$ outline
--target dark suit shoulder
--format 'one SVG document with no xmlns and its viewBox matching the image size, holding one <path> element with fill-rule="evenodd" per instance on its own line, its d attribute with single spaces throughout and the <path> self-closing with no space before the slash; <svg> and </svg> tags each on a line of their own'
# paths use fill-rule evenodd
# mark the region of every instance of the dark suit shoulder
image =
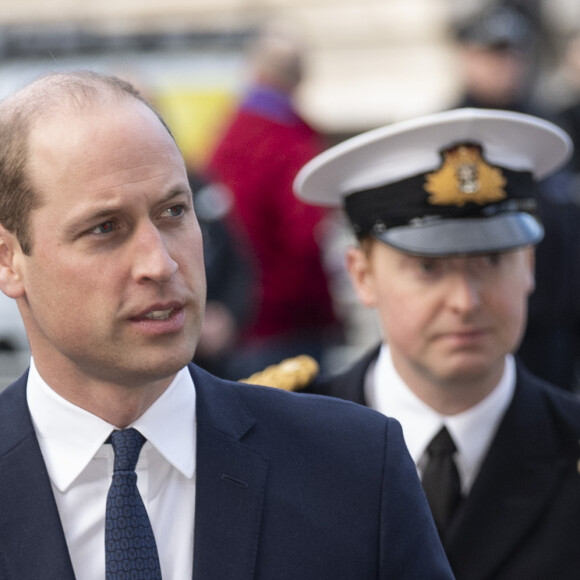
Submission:
<svg viewBox="0 0 580 580">
<path fill-rule="evenodd" d="M 304 456 L 323 458 L 326 464 L 329 458 L 335 458 L 340 462 L 352 462 L 353 468 L 372 470 L 382 464 L 386 448 L 391 442 L 401 453 L 406 452 L 402 441 L 398 441 L 398 433 L 391 438 L 391 432 L 400 431 L 400 426 L 396 421 L 368 408 L 347 401 L 316 395 L 290 392 L 270 387 L 220 380 L 198 369 L 194 379 L 198 396 L 198 407 L 204 406 L 204 413 L 198 413 L 198 418 L 210 416 L 213 429 L 217 426 L 230 435 L 256 444 L 256 448 L 268 455 L 273 448 L 282 453 L 295 454 L 301 450 Z"/>
<path fill-rule="evenodd" d="M 529 425 L 531 431 L 541 418 L 550 418 L 560 434 L 570 439 L 575 451 L 578 449 L 578 442 L 580 438 L 580 398 L 576 395 L 543 380 L 534 375 L 522 364 L 517 365 L 517 387 L 514 401 L 525 400 L 525 406 L 529 411 Z"/>
<path fill-rule="evenodd" d="M 33 431 L 32 423 L 28 409 L 26 398 L 26 390 L 27 372 L 23 376 L 0 392 L 0 455 L 2 455 L 19 444 L 24 439 L 30 435 Z"/>
<path fill-rule="evenodd" d="M 334 425 L 338 428 L 342 429 L 349 428 L 345 425 L 347 421 L 352 429 L 369 429 L 384 428 L 386 422 L 392 420 L 377 412 L 343 399 L 325 396 L 316 393 L 298 392 L 289 392 L 257 385 L 242 385 L 234 384 L 234 387 L 242 399 L 249 404 L 254 412 L 264 411 L 271 421 L 278 422 L 282 420 L 294 422 L 298 426 L 305 428 L 315 425 L 323 425 L 326 430 Z"/>
<path fill-rule="evenodd" d="M 341 373 L 324 375 L 316 378 L 303 392 L 318 394 L 330 397 L 334 397 L 354 402 L 363 405 L 367 405 L 364 389 L 366 377 L 369 368 L 376 360 L 380 351 L 380 345 L 373 348 L 356 361 L 347 369 Z"/>
</svg>

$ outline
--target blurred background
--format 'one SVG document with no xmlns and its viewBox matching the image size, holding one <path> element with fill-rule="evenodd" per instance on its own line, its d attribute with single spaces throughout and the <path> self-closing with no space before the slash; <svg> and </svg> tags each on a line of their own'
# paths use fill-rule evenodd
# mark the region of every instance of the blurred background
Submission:
<svg viewBox="0 0 580 580">
<path fill-rule="evenodd" d="M 200 175 L 248 83 L 246 48 L 257 33 L 266 27 L 285 31 L 299 38 L 305 50 L 306 74 L 296 93 L 296 106 L 304 118 L 320 133 L 326 147 L 366 130 L 398 120 L 453 107 L 466 96 L 467 69 L 476 71 L 476 64 L 467 65 L 462 47 L 467 23 L 493 5 L 515 8 L 525 13 L 528 29 L 517 24 L 505 31 L 504 45 L 516 44 L 519 36 L 526 36 L 526 44 L 516 47 L 528 56 L 524 98 L 531 109 L 558 118 L 580 98 L 580 47 L 572 50 L 580 34 L 580 2 L 576 0 L 528 0 L 505 2 L 478 0 L 163 0 L 25 0 L 0 2 L 0 99 L 48 69 L 89 68 L 113 73 L 135 82 L 162 112 L 171 128 L 193 175 Z M 339 216 L 332 216 L 321 249 L 342 331 L 332 348 L 325 353 L 324 365 L 338 371 L 378 339 L 373 314 L 358 308 L 343 272 L 342 255 L 349 238 Z M 0 387 L 22 371 L 28 358 L 25 341 L 11 300 L 0 301 Z"/>
</svg>

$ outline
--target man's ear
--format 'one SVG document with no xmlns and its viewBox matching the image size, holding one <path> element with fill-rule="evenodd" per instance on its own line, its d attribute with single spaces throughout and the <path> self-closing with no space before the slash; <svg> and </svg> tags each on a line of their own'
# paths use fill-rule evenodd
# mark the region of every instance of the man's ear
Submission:
<svg viewBox="0 0 580 580">
<path fill-rule="evenodd" d="M 0 289 L 3 293 L 12 298 L 18 298 L 24 295 L 24 287 L 19 267 L 19 258 L 22 254 L 22 250 L 16 236 L 0 225 Z"/>
<path fill-rule="evenodd" d="M 376 302 L 375 279 L 370 258 L 370 253 L 372 249 L 368 252 L 359 247 L 351 247 L 347 249 L 346 260 L 346 267 L 355 291 L 359 300 L 364 306 L 371 307 L 376 307 Z"/>
</svg>

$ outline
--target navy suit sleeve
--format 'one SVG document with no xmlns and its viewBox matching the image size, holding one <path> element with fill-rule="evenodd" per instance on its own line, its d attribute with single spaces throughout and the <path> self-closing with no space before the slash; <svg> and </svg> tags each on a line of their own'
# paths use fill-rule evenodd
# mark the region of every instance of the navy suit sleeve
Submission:
<svg viewBox="0 0 580 580">
<path fill-rule="evenodd" d="M 433 580 L 454 578 L 437 534 L 414 464 L 405 445 L 400 424 L 393 419 L 389 419 L 387 432 L 385 465 L 383 477 L 383 499 L 381 508 L 380 579 L 426 579 Z"/>
</svg>

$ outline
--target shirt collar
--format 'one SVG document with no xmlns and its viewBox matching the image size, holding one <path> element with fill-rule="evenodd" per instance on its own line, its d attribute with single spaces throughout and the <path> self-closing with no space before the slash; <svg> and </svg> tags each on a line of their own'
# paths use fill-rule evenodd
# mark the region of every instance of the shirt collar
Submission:
<svg viewBox="0 0 580 580">
<path fill-rule="evenodd" d="M 383 345 L 378 358 L 371 387 L 372 391 L 371 399 L 375 401 L 375 408 L 383 413 L 397 418 L 402 425 L 405 441 L 412 457 L 420 470 L 427 445 L 444 424 L 453 438 L 458 450 L 456 457 L 463 488 L 467 489 L 471 486 L 499 424 L 513 397 L 516 379 L 514 356 L 507 355 L 503 374 L 496 388 L 484 399 L 466 411 L 452 416 L 445 416 L 438 413 L 418 398 L 407 386 L 395 370 L 389 348 Z"/>
<path fill-rule="evenodd" d="M 71 403 L 51 389 L 40 375 L 32 358 L 27 382 L 27 401 L 36 433 L 51 481 L 61 491 L 65 491 L 83 471 L 104 443 L 115 427 L 102 419 Z M 192 478 L 195 470 L 195 389 L 191 375 L 185 366 L 178 373 L 170 385 L 148 410 L 131 425 L 141 432 L 164 458 L 187 478 Z"/>
</svg>

